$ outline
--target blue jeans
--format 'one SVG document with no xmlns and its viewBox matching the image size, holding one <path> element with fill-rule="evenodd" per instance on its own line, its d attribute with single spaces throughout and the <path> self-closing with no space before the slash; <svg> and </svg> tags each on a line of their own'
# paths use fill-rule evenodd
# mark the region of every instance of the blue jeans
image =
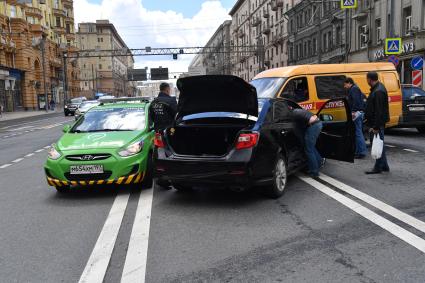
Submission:
<svg viewBox="0 0 425 283">
<path fill-rule="evenodd" d="M 382 155 L 380 159 L 377 159 L 375 163 L 374 170 L 380 171 L 385 170 L 389 170 L 389 166 L 387 160 L 385 146 L 384 144 Z M 380 128 L 379 130 L 379 134 L 380 138 L 384 141 L 384 128 Z M 372 131 L 370 134 L 370 140 L 372 144 L 373 142 L 374 135 Z"/>
<path fill-rule="evenodd" d="M 364 156 L 367 155 L 367 149 L 365 140 L 363 132 L 363 120 L 364 114 L 362 111 L 361 114 L 354 120 L 355 130 L 355 143 L 356 147 L 355 154 Z"/>
<path fill-rule="evenodd" d="M 305 153 L 308 159 L 308 163 L 309 173 L 314 176 L 319 174 L 319 170 L 322 162 L 322 158 L 320 154 L 316 148 L 316 143 L 319 136 L 323 127 L 322 122 L 318 122 L 308 127 L 306 130 L 304 138 L 305 144 Z"/>
</svg>

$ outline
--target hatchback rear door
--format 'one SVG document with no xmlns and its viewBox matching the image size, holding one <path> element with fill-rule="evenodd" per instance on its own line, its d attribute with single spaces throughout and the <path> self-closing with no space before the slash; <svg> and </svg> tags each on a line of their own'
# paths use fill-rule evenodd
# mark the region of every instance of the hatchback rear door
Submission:
<svg viewBox="0 0 425 283">
<path fill-rule="evenodd" d="M 322 156 L 326 158 L 349 162 L 354 162 L 355 144 L 355 130 L 350 108 L 346 99 L 344 98 L 330 99 L 323 105 L 317 114 L 323 123 L 323 128 L 317 143 L 317 147 Z"/>
</svg>

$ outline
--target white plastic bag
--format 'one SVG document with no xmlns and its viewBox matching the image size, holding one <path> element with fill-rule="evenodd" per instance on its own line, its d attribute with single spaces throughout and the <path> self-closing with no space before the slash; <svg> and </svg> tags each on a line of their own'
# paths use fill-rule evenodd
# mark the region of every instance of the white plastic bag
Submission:
<svg viewBox="0 0 425 283">
<path fill-rule="evenodd" d="M 375 134 L 372 145 L 371 154 L 372 158 L 376 160 L 380 158 L 381 158 L 383 150 L 384 143 L 379 134 Z"/>
</svg>

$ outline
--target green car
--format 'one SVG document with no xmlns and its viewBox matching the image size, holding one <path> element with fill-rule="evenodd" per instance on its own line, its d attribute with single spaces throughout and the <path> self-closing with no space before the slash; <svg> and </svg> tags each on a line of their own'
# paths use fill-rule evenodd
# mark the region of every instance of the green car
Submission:
<svg viewBox="0 0 425 283">
<path fill-rule="evenodd" d="M 71 126 L 67 125 L 63 128 L 64 134 L 49 150 L 48 158 L 45 164 L 45 171 L 48 184 L 55 187 L 58 192 L 68 192 L 71 187 L 78 186 L 111 185 L 132 185 L 137 184 L 148 187 L 152 186 L 152 156 L 154 135 L 153 126 L 148 114 L 149 103 L 142 99 L 112 99 L 103 102 L 86 113 Z"/>
</svg>

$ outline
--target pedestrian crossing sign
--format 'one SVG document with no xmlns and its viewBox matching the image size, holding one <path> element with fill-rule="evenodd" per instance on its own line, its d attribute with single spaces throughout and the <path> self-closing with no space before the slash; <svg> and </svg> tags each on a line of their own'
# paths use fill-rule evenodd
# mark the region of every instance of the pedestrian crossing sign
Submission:
<svg viewBox="0 0 425 283">
<path fill-rule="evenodd" d="M 344 9 L 357 8 L 358 4 L 358 0 L 341 0 L 341 9 Z"/>
<path fill-rule="evenodd" d="M 401 54 L 402 52 L 402 42 L 401 38 L 387 38 L 385 41 L 385 54 L 388 55 Z"/>
</svg>

